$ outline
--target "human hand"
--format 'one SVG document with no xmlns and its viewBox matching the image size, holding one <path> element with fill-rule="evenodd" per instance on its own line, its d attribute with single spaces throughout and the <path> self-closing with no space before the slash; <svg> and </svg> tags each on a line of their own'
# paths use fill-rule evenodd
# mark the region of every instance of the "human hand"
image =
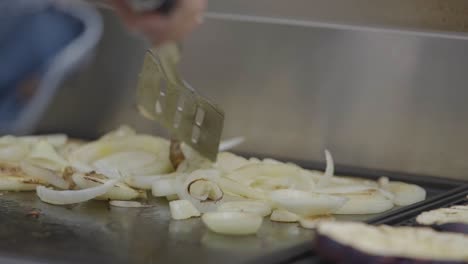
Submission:
<svg viewBox="0 0 468 264">
<path fill-rule="evenodd" d="M 128 28 L 129 28 L 133 31 L 141 33 L 152 42 L 153 45 L 157 46 L 169 41 L 178 41 L 182 39 L 195 29 L 198 25 L 202 23 L 202 16 L 207 4 L 207 0 L 178 0 L 175 8 L 168 15 L 155 12 L 151 13 L 141 13 L 135 12 L 125 0 L 110 0 L 113 6 Z"/>
</svg>

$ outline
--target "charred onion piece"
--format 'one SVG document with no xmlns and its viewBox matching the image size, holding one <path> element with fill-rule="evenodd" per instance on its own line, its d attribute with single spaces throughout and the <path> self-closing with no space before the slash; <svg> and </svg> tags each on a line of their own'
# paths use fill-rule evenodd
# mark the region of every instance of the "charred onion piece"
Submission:
<svg viewBox="0 0 468 264">
<path fill-rule="evenodd" d="M 172 164 L 175 169 L 177 169 L 180 164 L 185 160 L 185 157 L 183 152 L 181 148 L 181 142 L 175 139 L 171 139 L 170 142 L 170 155 L 169 157 Z"/>
<path fill-rule="evenodd" d="M 367 225 L 362 223 L 342 222 L 326 222 L 319 224 L 315 244 L 315 250 L 319 256 L 334 263 L 386 263 L 390 264 L 409 263 L 466 263 L 468 260 L 468 252 L 465 247 L 468 245 L 468 236 L 458 234 L 437 232 L 427 228 L 401 227 L 378 226 L 378 227 Z"/>
</svg>

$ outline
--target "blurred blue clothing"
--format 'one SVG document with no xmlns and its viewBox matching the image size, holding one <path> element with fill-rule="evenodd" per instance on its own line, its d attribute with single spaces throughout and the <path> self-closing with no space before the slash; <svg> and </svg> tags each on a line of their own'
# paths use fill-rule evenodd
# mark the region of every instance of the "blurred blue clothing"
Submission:
<svg viewBox="0 0 468 264">
<path fill-rule="evenodd" d="M 54 59 L 64 68 L 69 68 L 65 65 L 76 63 L 74 55 L 83 57 L 79 49 L 69 49 L 71 54 L 67 54 L 63 60 L 57 60 L 58 55 L 73 42 L 80 37 L 82 39 L 87 26 L 87 20 L 86 16 L 90 14 L 92 19 L 94 14 L 88 10 L 75 10 L 70 6 L 63 4 L 58 4 L 49 0 L 0 0 L 0 131 L 9 131 L 8 126 L 12 125 L 32 100 L 26 100 L 20 98 L 19 89 L 20 84 L 32 77 L 36 77 L 40 83 L 42 77 L 48 72 Z M 44 90 L 48 90 L 48 98 L 54 89 L 40 89 L 34 92 L 34 98 Z M 91 47 L 93 45 L 86 45 L 86 41 L 81 40 L 83 49 Z M 42 104 L 36 103 L 39 107 L 42 112 Z M 64 62 L 69 57 L 70 63 Z M 25 111 L 32 113 L 36 111 Z M 51 78 L 55 80 L 61 78 Z M 53 85 L 58 85 L 52 81 Z M 34 120 L 39 118 L 31 118 Z"/>
<path fill-rule="evenodd" d="M 15 119 L 16 115 L 22 107 L 22 103 L 18 97 L 17 88 L 21 81 L 32 76 L 32 74 L 41 75 L 47 68 L 47 63 L 59 51 L 66 45 L 79 35 L 82 30 L 82 24 L 78 20 L 60 12 L 51 7 L 36 7 L 35 11 L 30 9 L 22 11 L 25 7 L 14 0 L 11 0 L 11 6 L 3 11 L 1 15 L 0 30 L 1 33 L 0 38 L 0 122 L 4 123 Z"/>
</svg>

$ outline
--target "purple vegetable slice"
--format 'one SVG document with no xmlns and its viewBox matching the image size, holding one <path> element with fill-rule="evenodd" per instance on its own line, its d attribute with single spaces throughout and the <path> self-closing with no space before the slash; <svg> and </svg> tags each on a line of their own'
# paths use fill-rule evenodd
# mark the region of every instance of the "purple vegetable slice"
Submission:
<svg viewBox="0 0 468 264">
<path fill-rule="evenodd" d="M 456 206 L 453 206 L 449 208 L 442 208 L 424 212 L 417 216 L 416 221 L 420 225 L 429 226 L 436 230 L 442 231 L 453 232 L 468 234 L 468 205 L 460 205 Z"/>
<path fill-rule="evenodd" d="M 468 244 L 468 236 L 461 234 L 438 232 L 428 228 L 377 226 L 373 226 L 362 223 L 344 222 L 324 222 L 318 226 L 315 244 L 315 252 L 324 259 L 337 263 L 375 263 L 398 264 L 403 263 L 407 264 L 412 263 L 438 263 L 442 264 L 455 263 L 468 263 L 468 250 L 465 249 Z"/>
</svg>

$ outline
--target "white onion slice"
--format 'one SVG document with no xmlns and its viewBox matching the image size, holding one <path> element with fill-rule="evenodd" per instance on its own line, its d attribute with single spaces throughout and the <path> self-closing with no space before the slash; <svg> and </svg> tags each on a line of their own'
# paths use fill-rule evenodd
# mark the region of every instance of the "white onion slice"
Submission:
<svg viewBox="0 0 468 264">
<path fill-rule="evenodd" d="M 137 151 L 133 150 L 131 151 L 124 151 L 111 154 L 97 160 L 92 163 L 92 164 L 98 171 L 115 170 L 121 171 L 133 175 L 144 175 L 149 170 L 143 171 L 140 170 L 146 166 L 156 164 L 156 156 L 150 152 L 144 151 Z"/>
<path fill-rule="evenodd" d="M 458 209 L 454 206 L 449 208 L 441 208 L 429 211 L 424 212 L 417 216 L 416 219 L 417 223 L 425 225 L 440 225 L 450 223 L 463 223 L 468 224 L 468 207 L 464 206 Z"/>
<path fill-rule="evenodd" d="M 229 152 L 222 152 L 218 154 L 216 164 L 215 162 L 214 167 L 219 169 L 225 172 L 231 172 L 248 164 L 250 164 L 247 159 Z"/>
<path fill-rule="evenodd" d="M 19 137 L 19 140 L 28 144 L 35 144 L 39 142 L 40 141 L 44 141 L 50 144 L 55 147 L 60 147 L 66 144 L 68 140 L 68 136 L 64 134 L 50 134 L 46 135 L 26 136 Z"/>
<path fill-rule="evenodd" d="M 223 191 L 235 195 L 250 199 L 262 200 L 266 200 L 267 196 L 262 191 L 258 190 L 256 190 L 250 187 L 237 182 L 231 179 L 223 177 L 218 178 L 216 181 Z"/>
<path fill-rule="evenodd" d="M 116 168 L 108 166 L 104 166 L 100 168 L 99 172 L 104 174 L 109 177 L 119 177 L 112 171 L 120 171 L 124 174 L 132 176 L 137 175 L 152 175 L 165 174 L 174 170 L 169 159 L 169 142 L 161 138 L 144 135 L 134 135 L 132 136 L 127 136 L 110 140 L 101 140 L 86 144 L 70 154 L 69 159 L 71 164 L 79 171 L 84 172 L 96 171 L 98 169 L 94 166 L 94 162 L 104 159 L 109 156 L 124 152 L 129 153 L 129 152 L 150 153 L 144 156 L 154 155 L 155 160 L 140 168 L 135 171 L 135 164 L 139 162 L 132 163 L 131 170 L 125 170 L 125 164 L 121 164 L 121 168 Z M 144 170 L 144 174 L 137 173 L 139 169 Z M 117 156 L 117 160 L 121 160 L 123 156 Z M 145 164 L 149 161 L 145 159 Z M 110 171 L 109 175 L 105 174 Z"/>
<path fill-rule="evenodd" d="M 111 200 L 109 203 L 111 206 L 127 208 L 140 208 L 151 207 L 151 205 L 143 205 L 142 203 L 135 201 L 127 201 L 115 200 Z"/>
<path fill-rule="evenodd" d="M 457 205 L 449 207 L 452 209 L 461 210 L 468 210 L 468 205 Z M 468 221 L 468 218 L 467 219 Z"/>
<path fill-rule="evenodd" d="M 176 174 L 172 173 L 172 174 L 153 175 L 143 176 L 133 176 L 127 177 L 124 179 L 125 183 L 134 188 L 136 188 L 146 190 L 151 190 L 153 183 L 158 180 L 163 179 L 175 178 Z"/>
<path fill-rule="evenodd" d="M 326 222 L 335 221 L 335 217 L 327 215 L 324 216 L 317 216 L 301 218 L 299 221 L 301 227 L 308 229 L 316 229 L 320 223 Z"/>
<path fill-rule="evenodd" d="M 338 185 L 338 186 L 322 188 L 320 189 L 315 189 L 311 192 L 329 194 L 353 194 L 353 193 L 357 194 L 362 193 L 373 190 L 377 190 L 378 191 L 389 200 L 393 200 L 395 197 L 391 192 L 368 185 L 348 185 L 350 186 L 342 185 Z"/>
<path fill-rule="evenodd" d="M 218 207 L 218 211 L 223 212 L 242 212 L 251 213 L 259 215 L 263 217 L 270 215 L 272 210 L 271 211 L 271 207 L 267 202 L 261 201 L 232 201 L 230 202 L 225 202 Z"/>
<path fill-rule="evenodd" d="M 397 205 L 401 206 L 405 206 L 409 205 L 425 200 L 426 196 L 426 191 L 421 187 L 417 185 L 400 182 L 389 182 L 386 190 L 389 191 L 395 195 L 393 202 Z"/>
<path fill-rule="evenodd" d="M 70 187 L 70 183 L 65 180 L 61 177 L 52 171 L 47 169 L 41 168 L 30 164 L 24 161 L 22 162 L 21 162 L 20 166 L 24 173 L 31 177 L 36 178 L 48 184 L 52 185 L 61 189 L 67 189 Z"/>
<path fill-rule="evenodd" d="M 0 191 L 31 191 L 35 190 L 40 183 L 38 180 L 30 178 L 19 177 L 15 176 L 6 176 L 2 175 L 1 177 L 0 175 Z"/>
<path fill-rule="evenodd" d="M 179 198 L 177 194 L 172 195 L 166 196 L 166 199 L 169 201 L 179 200 Z"/>
<path fill-rule="evenodd" d="M 295 190 L 288 189 L 286 190 L 279 190 L 271 192 L 270 195 L 271 200 L 280 208 L 286 209 L 291 212 L 303 216 L 308 216 L 329 214 L 336 211 L 346 203 L 347 199 L 343 197 L 335 196 L 324 194 L 318 194 Z"/>
<path fill-rule="evenodd" d="M 121 182 L 117 182 L 110 190 L 103 195 L 99 195 L 96 199 L 101 200 L 132 200 L 140 197 L 146 194 L 130 188 L 127 184 Z M 82 173 L 75 173 L 72 177 L 73 180 L 79 188 L 84 189 L 99 186 L 106 183 L 111 180 L 107 179 L 102 179 L 95 176 L 80 174 Z"/>
<path fill-rule="evenodd" d="M 175 201 L 171 201 L 169 204 L 171 215 L 173 219 L 177 220 L 181 220 L 188 219 L 192 217 L 198 217 L 201 215 L 199 211 L 195 208 L 191 202 L 187 200 L 177 200 Z"/>
<path fill-rule="evenodd" d="M 262 161 L 262 163 L 269 164 L 277 165 L 280 164 L 284 164 L 283 162 L 270 158 L 264 158 Z"/>
<path fill-rule="evenodd" d="M 31 164 L 35 165 L 55 171 L 60 171 L 67 166 L 68 166 L 68 162 L 62 157 L 58 154 L 52 145 L 45 141 L 40 141 L 36 144 L 35 144 L 29 155 L 28 160 Z"/>
<path fill-rule="evenodd" d="M 220 177 L 220 172 L 216 170 L 210 169 L 212 170 L 199 170 L 195 171 L 189 175 L 186 179 L 184 177 L 178 178 L 179 184 L 177 184 L 177 194 L 180 199 L 187 200 L 191 202 L 199 211 L 203 213 L 213 211 L 215 211 L 223 198 L 224 194 L 222 190 L 218 184 L 218 180 Z M 183 184 L 180 184 L 181 180 L 184 180 Z M 192 186 L 191 185 L 197 183 L 197 184 Z M 202 183 L 203 185 L 198 184 Z"/>
<path fill-rule="evenodd" d="M 340 195 L 340 196 L 348 198 L 348 201 L 334 214 L 374 214 L 384 212 L 393 208 L 393 201 L 387 198 L 378 191 L 380 190 L 370 190 L 365 192 L 360 193 L 344 194 Z"/>
<path fill-rule="evenodd" d="M 219 152 L 221 152 L 229 150 L 236 147 L 241 144 L 245 141 L 245 138 L 243 137 L 235 137 L 233 138 L 232 138 L 224 140 L 221 141 L 219 147 Z"/>
<path fill-rule="evenodd" d="M 362 185 L 350 185 L 348 186 L 344 185 L 342 186 L 337 186 L 322 188 L 318 188 L 313 190 L 313 192 L 319 193 L 332 194 L 342 194 L 355 193 L 359 193 L 375 189 L 375 187 L 368 186 Z"/>
<path fill-rule="evenodd" d="M 317 185 L 319 187 L 324 187 L 330 184 L 331 181 L 334 174 L 334 162 L 332 157 L 329 151 L 327 150 L 325 150 L 326 164 L 326 168 L 325 172 L 322 177 L 320 177 L 318 182 Z"/>
<path fill-rule="evenodd" d="M 311 189 L 315 185 L 313 179 L 304 175 L 303 171 L 299 166 L 277 162 L 260 162 L 262 163 L 249 164 L 239 168 L 227 174 L 226 177 L 239 183 L 245 186 L 253 188 L 254 190 L 266 192 L 279 189 L 297 189 L 307 191 Z"/>
<path fill-rule="evenodd" d="M 203 223 L 212 231 L 216 233 L 227 235 L 252 235 L 257 233 L 261 226 L 263 219 L 261 216 L 254 214 L 239 212 L 211 212 L 203 215 L 202 218 Z"/>
<path fill-rule="evenodd" d="M 298 222 L 300 218 L 298 215 L 283 209 L 277 209 L 273 211 L 270 217 L 270 220 L 275 222 L 279 222 L 290 223 Z"/>
<path fill-rule="evenodd" d="M 156 197 L 161 197 L 173 195 L 177 194 L 177 190 L 178 190 L 176 183 L 177 185 L 177 183 L 175 178 L 165 178 L 157 180 L 152 184 L 152 195 Z"/>
<path fill-rule="evenodd" d="M 4 161 L 8 161 L 15 162 L 23 160 L 28 154 L 29 153 L 29 149 L 28 145 L 24 144 L 19 143 L 21 142 L 17 142 L 15 143 L 9 144 L 5 144 L 5 146 L 0 146 L 0 160 Z"/>
<path fill-rule="evenodd" d="M 113 187 L 117 180 L 110 180 L 105 183 L 101 185 L 91 188 L 80 190 L 70 190 L 58 191 L 47 188 L 43 186 L 38 186 L 36 189 L 37 194 L 41 200 L 47 203 L 58 205 L 62 205 L 69 204 L 79 203 L 90 200 L 106 193 Z"/>
<path fill-rule="evenodd" d="M 132 136 L 136 135 L 136 131 L 132 128 L 126 125 L 122 125 L 117 129 L 107 133 L 100 138 L 99 140 L 113 140 L 126 137 L 128 136 Z"/>
</svg>

